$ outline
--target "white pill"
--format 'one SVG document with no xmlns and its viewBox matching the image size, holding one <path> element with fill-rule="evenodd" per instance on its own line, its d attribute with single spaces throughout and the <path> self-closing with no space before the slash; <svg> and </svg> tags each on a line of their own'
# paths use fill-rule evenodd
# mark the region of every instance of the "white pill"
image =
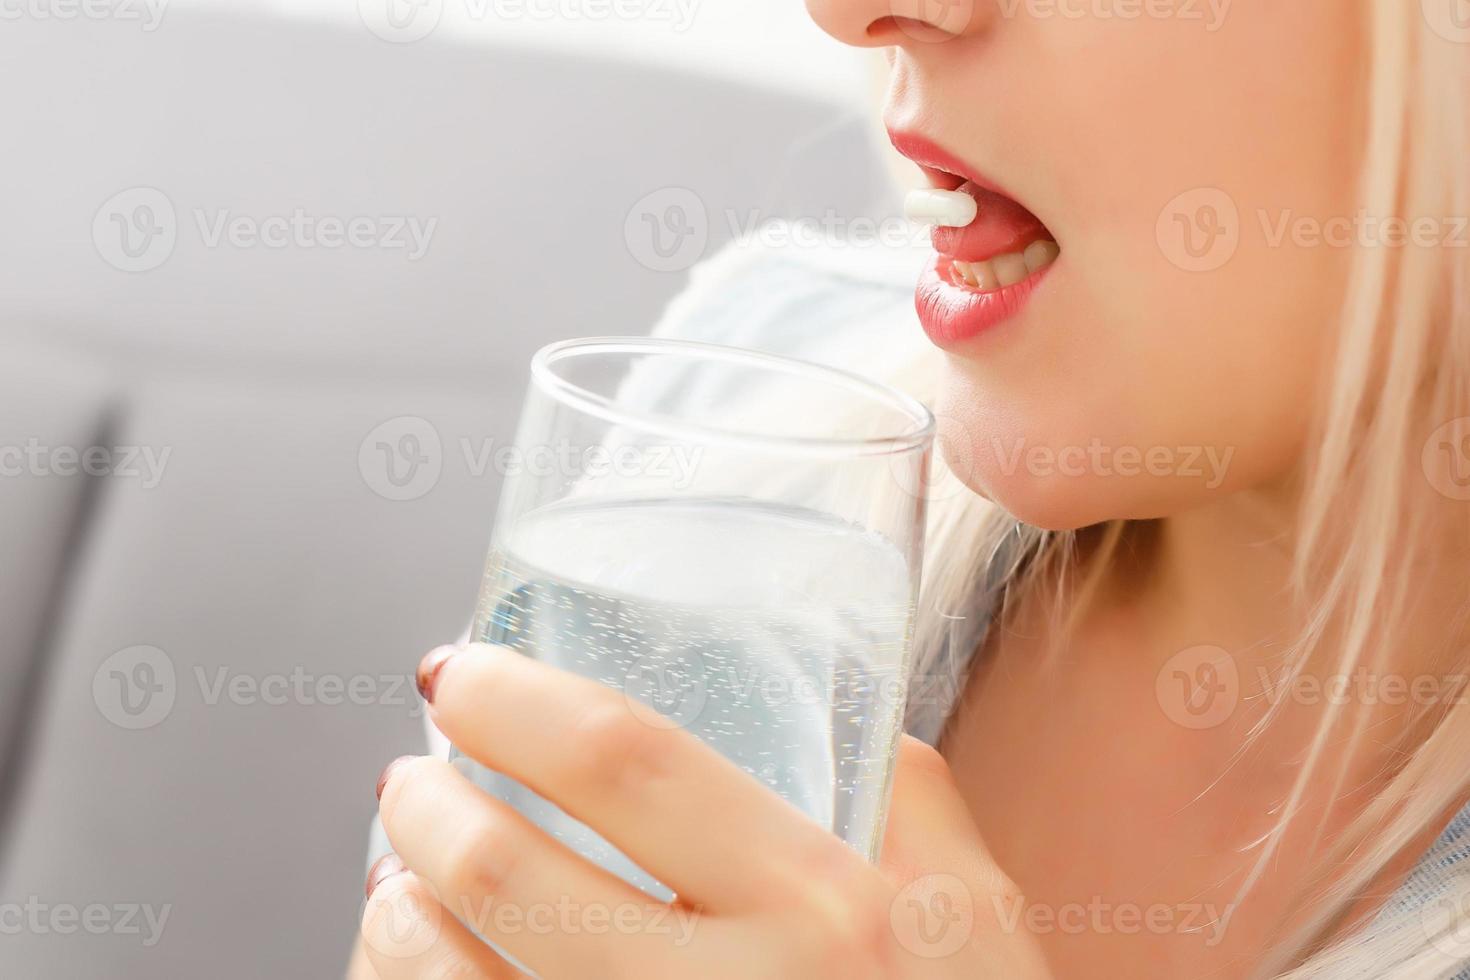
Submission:
<svg viewBox="0 0 1470 980">
<path fill-rule="evenodd" d="M 959 228 L 967 226 L 976 219 L 978 209 L 976 200 L 967 193 L 934 189 L 920 189 L 908 192 L 905 202 L 905 217 L 917 223 Z"/>
</svg>

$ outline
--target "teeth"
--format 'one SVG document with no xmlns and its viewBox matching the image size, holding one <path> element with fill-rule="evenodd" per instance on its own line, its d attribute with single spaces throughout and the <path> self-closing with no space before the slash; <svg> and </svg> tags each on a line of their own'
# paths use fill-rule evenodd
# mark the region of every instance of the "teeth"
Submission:
<svg viewBox="0 0 1470 980">
<path fill-rule="evenodd" d="M 962 284 L 981 291 L 990 291 L 1016 284 L 1053 263 L 1059 255 L 1060 248 L 1053 240 L 1039 240 L 1032 243 L 1022 252 L 1007 253 L 990 259 L 976 262 L 951 261 L 954 281 L 958 285 Z"/>
<path fill-rule="evenodd" d="M 1025 265 L 1028 271 L 1033 273 L 1051 264 L 1059 256 L 1059 248 L 1055 242 L 1046 240 L 1035 241 L 1027 247 L 1023 254 Z"/>
<path fill-rule="evenodd" d="M 1003 287 L 1015 284 L 1025 279 L 1028 273 L 1025 261 L 1021 253 L 1008 253 L 995 257 L 992 261 L 998 280 Z"/>
</svg>

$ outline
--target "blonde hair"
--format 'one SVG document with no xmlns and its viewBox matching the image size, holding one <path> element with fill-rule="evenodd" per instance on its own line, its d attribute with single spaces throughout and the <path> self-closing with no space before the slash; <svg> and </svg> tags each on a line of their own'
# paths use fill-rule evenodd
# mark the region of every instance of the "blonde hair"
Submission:
<svg viewBox="0 0 1470 980">
<path fill-rule="evenodd" d="M 1417 452 L 1436 425 L 1469 415 L 1470 327 L 1467 318 L 1466 268 L 1447 248 L 1358 248 L 1344 305 L 1335 366 L 1303 487 L 1295 563 L 1296 590 L 1306 625 L 1285 661 L 1283 682 L 1294 680 L 1314 657 L 1330 657 L 1336 675 L 1383 669 L 1419 564 L 1446 529 L 1413 503 L 1427 488 Z M 1304 902 L 1291 933 L 1282 936 L 1259 971 L 1262 977 L 1434 978 L 1449 975 L 1470 956 L 1470 860 L 1432 906 L 1365 941 L 1354 931 L 1324 944 L 1345 920 L 1351 906 L 1397 856 L 1454 812 L 1470 783 L 1470 705 L 1420 707 L 1427 736 L 1411 747 L 1385 787 L 1328 847 L 1325 867 L 1337 880 Z M 1435 35 L 1420 4 L 1409 0 L 1366 0 L 1369 92 L 1360 205 L 1371 215 L 1470 216 L 1466 118 L 1470 48 Z M 937 494 L 930 507 L 924 595 L 915 641 L 915 675 L 930 678 L 947 672 L 960 684 L 964 652 L 949 649 L 946 614 L 974 606 L 972 597 L 998 575 L 1012 600 L 1041 586 L 1066 583 L 1077 536 L 1022 527 L 973 493 Z M 1266 868 L 1310 789 L 1326 778 L 1335 800 L 1346 779 L 1345 762 L 1366 734 L 1367 708 L 1336 701 L 1326 707 L 1278 821 L 1264 840 L 1237 898 L 1243 900 Z M 891 380 L 923 397 L 940 370 L 927 355 Z M 1088 562 L 1088 581 L 1101 570 L 1126 527 L 1118 523 L 1103 530 L 1102 545 Z M 1335 652 L 1324 648 L 1329 624 L 1344 637 Z M 1470 658 L 1461 653 L 1455 670 L 1470 671 Z"/>
</svg>

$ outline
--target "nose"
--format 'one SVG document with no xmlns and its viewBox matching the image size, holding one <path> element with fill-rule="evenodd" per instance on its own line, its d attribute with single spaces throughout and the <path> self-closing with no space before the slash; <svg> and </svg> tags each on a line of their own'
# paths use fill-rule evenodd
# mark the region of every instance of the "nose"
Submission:
<svg viewBox="0 0 1470 980">
<path fill-rule="evenodd" d="M 913 46 L 947 40 L 975 33 L 982 29 L 986 13 L 993 5 L 993 0 L 805 0 L 808 12 L 818 26 L 838 40 L 856 47 Z"/>
</svg>

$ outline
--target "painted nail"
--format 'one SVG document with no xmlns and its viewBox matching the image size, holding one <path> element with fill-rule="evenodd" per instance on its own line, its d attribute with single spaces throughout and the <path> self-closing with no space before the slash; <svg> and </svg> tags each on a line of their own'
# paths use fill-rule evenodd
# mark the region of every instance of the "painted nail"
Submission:
<svg viewBox="0 0 1470 980">
<path fill-rule="evenodd" d="M 418 691 L 426 702 L 432 703 L 438 678 L 445 664 L 461 650 L 453 646 L 441 646 L 432 651 L 424 657 L 417 668 L 416 681 Z"/>
<path fill-rule="evenodd" d="M 406 755 L 397 758 L 393 760 L 385 766 L 378 778 L 376 785 L 376 797 L 381 801 L 384 791 L 394 769 L 401 764 L 411 760 L 416 756 Z"/>
<path fill-rule="evenodd" d="M 407 868 L 396 854 L 390 852 L 382 857 L 373 865 L 368 874 L 365 887 L 366 896 L 370 898 L 373 893 L 380 884 L 389 877 L 406 872 Z"/>
</svg>

